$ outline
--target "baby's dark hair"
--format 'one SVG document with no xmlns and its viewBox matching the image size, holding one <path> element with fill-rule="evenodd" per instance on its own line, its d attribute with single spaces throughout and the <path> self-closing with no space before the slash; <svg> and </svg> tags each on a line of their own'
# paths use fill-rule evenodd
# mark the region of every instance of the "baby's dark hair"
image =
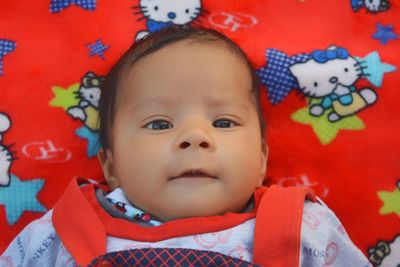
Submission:
<svg viewBox="0 0 400 267">
<path fill-rule="evenodd" d="M 263 118 L 259 94 L 259 83 L 258 78 L 252 65 L 245 52 L 233 41 L 221 33 L 215 30 L 201 27 L 183 26 L 174 26 L 162 30 L 158 32 L 152 33 L 137 41 L 129 48 L 110 70 L 102 87 L 101 91 L 101 95 L 99 103 L 99 138 L 100 144 L 104 150 L 111 149 L 110 131 L 113 125 L 113 121 L 115 117 L 117 95 L 123 78 L 136 62 L 142 58 L 164 47 L 182 40 L 190 40 L 196 42 L 219 42 L 224 44 L 236 54 L 244 60 L 251 74 L 252 86 L 251 92 L 253 96 L 259 119 L 261 134 L 264 146 L 265 123 Z"/>
</svg>

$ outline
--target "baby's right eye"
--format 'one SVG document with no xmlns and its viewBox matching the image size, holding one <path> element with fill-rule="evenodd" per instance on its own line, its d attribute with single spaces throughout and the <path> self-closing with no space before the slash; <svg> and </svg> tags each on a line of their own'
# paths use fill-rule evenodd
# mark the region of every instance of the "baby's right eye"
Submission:
<svg viewBox="0 0 400 267">
<path fill-rule="evenodd" d="M 165 120 L 155 120 L 145 125 L 145 129 L 146 128 L 154 130 L 163 130 L 172 128 L 174 126 L 171 123 Z"/>
</svg>

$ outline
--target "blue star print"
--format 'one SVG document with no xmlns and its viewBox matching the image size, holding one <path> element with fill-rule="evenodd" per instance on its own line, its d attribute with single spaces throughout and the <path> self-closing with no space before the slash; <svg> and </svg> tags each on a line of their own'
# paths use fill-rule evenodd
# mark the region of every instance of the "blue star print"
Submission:
<svg viewBox="0 0 400 267">
<path fill-rule="evenodd" d="M 88 157 L 92 157 L 96 156 L 100 148 L 99 138 L 99 134 L 96 132 L 91 131 L 88 127 L 84 126 L 83 126 L 79 128 L 74 132 L 80 137 L 88 141 L 87 152 Z"/>
<path fill-rule="evenodd" d="M 42 188 L 44 184 L 44 179 L 39 179 L 27 180 L 25 181 L 21 180 L 15 175 L 11 174 L 11 180 L 9 186 L 5 187 L 0 187 L 0 205 L 4 205 L 6 212 L 7 221 L 11 225 L 15 224 L 19 220 L 21 216 L 24 211 L 45 212 L 46 208 L 37 200 L 37 194 Z"/>
<path fill-rule="evenodd" d="M 3 57 L 9 53 L 13 52 L 14 51 L 16 47 L 16 43 L 13 41 L 2 39 L 0 39 L 0 76 L 2 76 L 3 72 Z"/>
<path fill-rule="evenodd" d="M 99 39 L 93 44 L 89 44 L 88 46 L 90 50 L 89 55 L 90 57 L 94 55 L 97 55 L 103 59 L 105 59 L 104 55 L 104 51 L 105 51 L 110 47 L 105 45 L 104 45 L 100 39 Z"/>
<path fill-rule="evenodd" d="M 386 25 L 386 26 L 379 23 L 377 23 L 377 30 L 372 36 L 373 38 L 378 40 L 380 41 L 382 45 L 386 45 L 389 41 L 390 40 L 394 40 L 398 39 L 398 35 L 394 33 L 394 30 L 392 25 Z"/>
<path fill-rule="evenodd" d="M 361 64 L 362 67 L 366 69 L 363 70 L 363 76 L 365 76 L 369 81 L 372 84 L 377 87 L 381 87 L 383 79 L 384 73 L 388 72 L 392 72 L 396 70 L 396 67 L 392 65 L 385 63 L 383 63 L 380 59 L 378 52 L 374 51 L 363 58 L 358 58 L 357 56 L 357 59 Z"/>
<path fill-rule="evenodd" d="M 50 12 L 55 13 L 59 12 L 68 7 L 72 4 L 74 4 L 83 8 L 87 10 L 94 11 L 96 8 L 96 0 L 51 0 L 50 8 Z"/>
<path fill-rule="evenodd" d="M 268 92 L 268 96 L 272 104 L 277 104 L 284 100 L 291 90 L 298 88 L 298 84 L 296 79 L 291 73 L 289 67 L 295 63 L 304 62 L 311 58 L 306 54 L 299 54 L 291 57 L 280 51 L 275 49 L 267 49 L 266 53 L 266 57 L 267 65 L 256 71 L 261 81 L 267 88 Z"/>
</svg>

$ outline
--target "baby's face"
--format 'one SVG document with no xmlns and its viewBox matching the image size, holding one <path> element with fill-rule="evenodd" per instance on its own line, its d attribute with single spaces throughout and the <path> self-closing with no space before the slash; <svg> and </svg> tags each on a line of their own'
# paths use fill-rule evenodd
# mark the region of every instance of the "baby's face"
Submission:
<svg viewBox="0 0 400 267">
<path fill-rule="evenodd" d="M 103 165 L 107 180 L 115 186 L 120 186 L 134 205 L 166 221 L 183 217 L 218 215 L 227 212 L 239 212 L 244 208 L 256 187 L 260 186 L 265 174 L 266 159 L 262 149 L 262 141 L 257 113 L 251 94 L 251 77 L 243 60 L 222 44 L 204 42 L 180 41 L 161 49 L 143 58 L 134 65 L 123 82 L 118 95 L 116 117 L 111 135 L 112 143 L 112 151 L 107 152 L 108 157 Z"/>
</svg>

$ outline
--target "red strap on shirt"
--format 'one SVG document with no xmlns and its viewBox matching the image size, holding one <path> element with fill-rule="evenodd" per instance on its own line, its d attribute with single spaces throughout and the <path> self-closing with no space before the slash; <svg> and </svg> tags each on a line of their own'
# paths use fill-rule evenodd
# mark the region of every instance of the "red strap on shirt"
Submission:
<svg viewBox="0 0 400 267">
<path fill-rule="evenodd" d="M 52 218 L 52 222 L 57 232 L 61 239 L 63 244 L 72 255 L 79 266 L 86 266 L 93 258 L 106 252 L 106 231 L 103 224 L 81 191 L 94 191 L 94 185 L 91 184 L 80 189 L 78 185 L 80 182 L 79 177 L 77 180 L 73 179 L 62 196 L 54 206 Z"/>
<path fill-rule="evenodd" d="M 257 218 L 255 226 L 254 245 L 254 255 L 253 262 L 265 266 L 283 267 L 284 266 L 299 266 L 300 247 L 301 237 L 301 227 L 304 203 L 305 199 L 307 198 L 315 202 L 316 198 L 312 190 L 304 187 L 292 187 L 284 188 L 279 186 L 273 185 L 265 192 L 258 207 L 257 214 Z"/>
</svg>

